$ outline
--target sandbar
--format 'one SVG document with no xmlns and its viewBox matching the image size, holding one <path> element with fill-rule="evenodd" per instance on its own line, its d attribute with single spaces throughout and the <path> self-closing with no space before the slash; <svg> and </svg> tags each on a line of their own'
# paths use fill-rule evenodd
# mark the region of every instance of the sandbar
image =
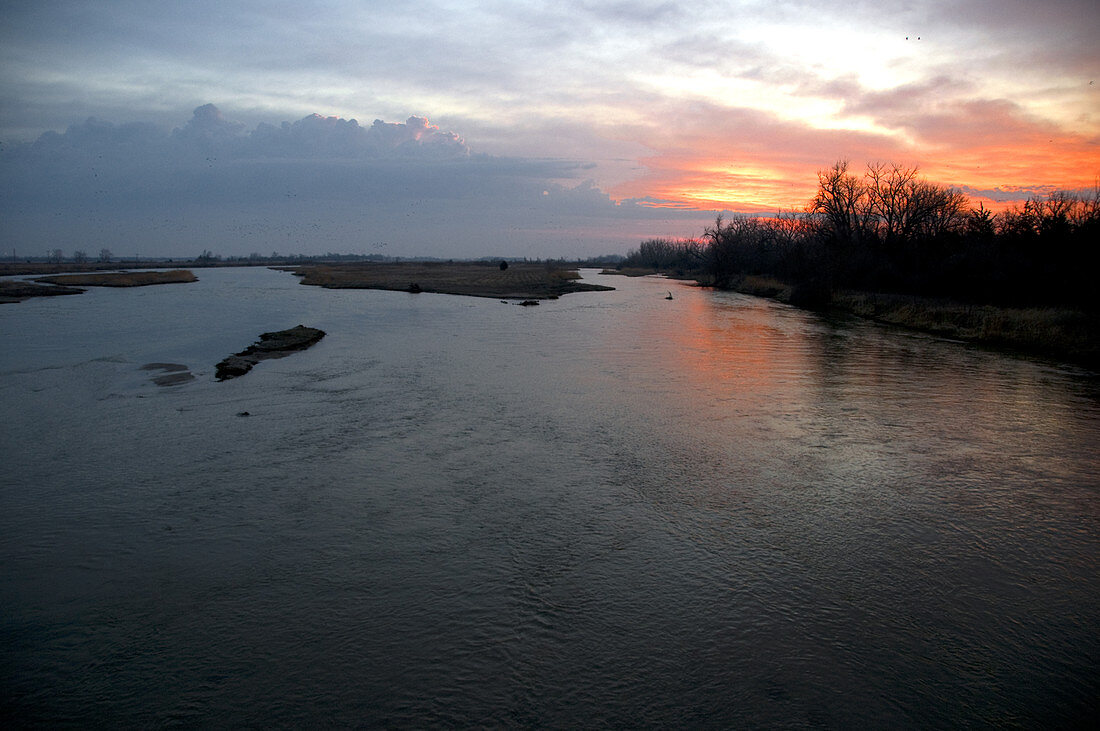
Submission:
<svg viewBox="0 0 1100 731">
<path fill-rule="evenodd" d="M 261 334 L 258 341 L 239 353 L 230 356 L 216 364 L 216 376 L 219 382 L 247 374 L 254 365 L 263 360 L 284 357 L 294 352 L 309 348 L 325 336 L 325 332 L 318 329 L 299 325 L 289 329 Z"/>
<path fill-rule="evenodd" d="M 141 370 L 155 370 L 162 371 L 161 375 L 153 376 L 152 379 L 155 384 L 159 386 L 170 386 L 188 382 L 195 379 L 194 375 L 190 372 L 187 366 L 182 364 L 164 363 L 156 362 L 158 363 L 149 363 L 143 366 Z"/>
<path fill-rule="evenodd" d="M 68 295 L 83 294 L 86 290 L 72 287 L 38 284 L 33 282 L 12 280 L 2 280 L 0 284 L 0 303 L 14 303 L 33 297 Z"/>
<path fill-rule="evenodd" d="M 278 269 L 289 271 L 302 278 L 302 284 L 335 289 L 376 289 L 417 293 L 435 293 L 522 300 L 554 299 L 565 294 L 590 291 L 609 291 L 612 287 L 578 282 L 580 274 L 575 270 L 551 266 L 543 263 L 513 262 L 503 269 L 498 262 L 377 262 L 328 265 L 308 265 Z"/>
<path fill-rule="evenodd" d="M 114 272 L 104 273 L 99 272 L 48 276 L 36 278 L 35 282 L 59 285 L 121 287 L 130 287 L 177 283 L 191 283 L 199 280 L 190 270 L 179 269 L 164 271 Z"/>
</svg>

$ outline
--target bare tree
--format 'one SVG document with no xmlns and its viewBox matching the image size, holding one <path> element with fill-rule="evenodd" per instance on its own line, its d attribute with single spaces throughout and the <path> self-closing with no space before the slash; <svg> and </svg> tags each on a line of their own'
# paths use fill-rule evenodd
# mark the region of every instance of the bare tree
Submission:
<svg viewBox="0 0 1100 731">
<path fill-rule="evenodd" d="M 826 225 L 838 242 L 846 244 L 861 244 L 867 239 L 873 216 L 873 202 L 866 187 L 860 179 L 848 172 L 848 160 L 836 162 L 832 168 L 818 173 L 819 181 L 818 191 L 810 206 L 810 211 L 823 217 Z"/>
<path fill-rule="evenodd" d="M 919 168 L 894 164 L 870 163 L 862 179 L 848 173 L 848 161 L 840 161 L 828 170 L 819 172 L 819 190 L 810 206 L 810 212 L 821 216 L 825 225 L 840 242 L 858 245 L 881 245 L 888 249 L 908 244 L 918 238 L 935 237 L 962 227 L 966 221 L 967 199 L 959 192 L 918 179 Z"/>
<path fill-rule="evenodd" d="M 106 248 L 102 248 L 99 253 L 99 261 L 105 263 L 109 263 L 113 256 L 112 252 Z"/>
<path fill-rule="evenodd" d="M 905 240 L 910 229 L 919 223 L 926 210 L 922 200 L 925 196 L 917 177 L 917 167 L 906 168 L 895 164 L 889 167 L 883 163 L 868 164 L 865 176 L 866 192 L 879 240 L 886 246 L 894 245 L 900 240 Z"/>
</svg>

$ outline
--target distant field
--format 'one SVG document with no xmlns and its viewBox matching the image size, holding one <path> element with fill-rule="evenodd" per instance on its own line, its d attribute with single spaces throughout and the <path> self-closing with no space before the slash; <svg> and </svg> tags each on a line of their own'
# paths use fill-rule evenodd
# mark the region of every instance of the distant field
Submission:
<svg viewBox="0 0 1100 731">
<path fill-rule="evenodd" d="M 511 263 L 504 271 L 496 264 L 476 263 L 403 262 L 399 263 L 363 263 L 332 265 L 311 265 L 286 268 L 302 278 L 303 284 L 332 288 L 356 288 L 453 294 L 506 299 L 548 299 L 575 292 L 612 290 L 612 287 L 577 282 L 579 275 L 575 270 L 552 268 L 543 264 Z"/>
</svg>

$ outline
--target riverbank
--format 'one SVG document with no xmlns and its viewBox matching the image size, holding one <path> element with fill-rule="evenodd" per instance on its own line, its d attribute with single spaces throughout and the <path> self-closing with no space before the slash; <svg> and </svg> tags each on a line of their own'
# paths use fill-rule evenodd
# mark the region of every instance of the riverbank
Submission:
<svg viewBox="0 0 1100 731">
<path fill-rule="evenodd" d="M 1079 310 L 1055 307 L 1012 308 L 972 304 L 950 300 L 910 295 L 841 290 L 832 294 L 826 309 L 958 340 L 1016 350 L 1038 355 L 1065 359 L 1094 368 L 1100 367 L 1100 324 L 1095 316 Z M 733 289 L 740 292 L 790 303 L 797 297 L 793 286 L 771 277 L 747 276 Z"/>
<path fill-rule="evenodd" d="M 302 284 L 337 289 L 345 288 L 390 290 L 414 293 L 435 293 L 522 300 L 554 299 L 566 294 L 589 291 L 610 291 L 613 287 L 578 282 L 580 275 L 576 270 L 550 267 L 544 264 L 524 263 L 510 263 L 505 269 L 495 263 L 471 262 L 398 262 L 392 263 L 362 263 L 331 265 L 310 265 L 277 268 L 300 276 Z"/>
<path fill-rule="evenodd" d="M 731 287 L 733 291 L 771 299 L 798 306 L 822 303 L 811 308 L 857 316 L 946 338 L 1071 361 L 1093 369 L 1100 369 L 1100 320 L 1083 311 L 1062 307 L 1011 308 L 989 305 L 980 305 L 939 298 L 848 290 L 840 290 L 828 295 L 823 292 L 811 292 L 773 277 L 748 274 Z M 632 277 L 659 274 L 671 279 L 689 279 L 704 287 L 711 286 L 699 277 L 645 268 L 625 268 L 620 270 L 606 269 L 603 273 Z"/>
</svg>

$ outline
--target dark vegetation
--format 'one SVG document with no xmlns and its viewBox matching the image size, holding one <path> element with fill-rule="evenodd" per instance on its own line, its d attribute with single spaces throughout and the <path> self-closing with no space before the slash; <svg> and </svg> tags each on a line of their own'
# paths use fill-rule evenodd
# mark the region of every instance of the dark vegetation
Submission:
<svg viewBox="0 0 1100 731">
<path fill-rule="evenodd" d="M 18 302 L 31 297 L 81 294 L 86 290 L 70 287 L 52 286 L 30 282 L 6 280 L 8 281 L 0 281 L 0 303 L 11 303 Z"/>
<path fill-rule="evenodd" d="M 981 207 L 974 208 L 962 193 L 920 179 L 915 168 L 880 164 L 868 165 L 863 175 L 852 174 L 846 161 L 818 173 L 819 189 L 804 211 L 784 213 L 772 218 L 744 217 L 718 218 L 699 240 L 649 240 L 628 255 L 621 267 L 689 276 L 706 285 L 780 297 L 798 305 L 817 307 L 836 306 L 867 316 L 976 340 L 1005 343 L 1097 360 L 1097 314 L 1100 290 L 1095 284 L 1100 248 L 1100 187 L 1086 196 L 1060 191 L 995 214 Z M 1004 321 L 1021 312 L 1030 325 Z M 1045 326 L 1037 311 L 1047 311 L 1052 322 Z M 931 315 L 952 308 L 955 316 Z M 1058 342 L 1048 342 L 1056 329 Z"/>
<path fill-rule="evenodd" d="M 222 381 L 241 376 L 249 372 L 253 366 L 263 360 L 284 357 L 294 352 L 309 348 L 325 336 L 325 332 L 315 328 L 298 325 L 289 329 L 261 334 L 258 341 L 244 350 L 228 357 L 216 365 L 216 379 Z"/>
</svg>

